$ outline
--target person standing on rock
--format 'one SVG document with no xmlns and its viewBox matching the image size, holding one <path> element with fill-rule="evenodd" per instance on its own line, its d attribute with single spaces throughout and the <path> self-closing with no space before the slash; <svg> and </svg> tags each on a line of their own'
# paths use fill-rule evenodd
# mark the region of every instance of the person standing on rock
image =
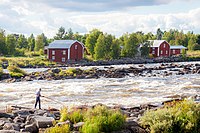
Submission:
<svg viewBox="0 0 200 133">
<path fill-rule="evenodd" d="M 41 109 L 41 103 L 40 99 L 41 95 L 41 88 L 40 88 L 36 91 L 35 95 L 36 93 L 36 97 L 35 108 L 36 110 L 37 104 L 38 102 L 39 104 L 39 109 Z"/>
</svg>

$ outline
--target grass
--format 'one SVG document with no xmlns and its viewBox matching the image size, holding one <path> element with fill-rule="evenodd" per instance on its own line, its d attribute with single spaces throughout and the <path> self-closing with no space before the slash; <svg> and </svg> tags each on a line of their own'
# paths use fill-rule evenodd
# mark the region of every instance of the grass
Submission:
<svg viewBox="0 0 200 133">
<path fill-rule="evenodd" d="M 122 129 L 124 125 L 125 120 L 125 116 L 118 110 L 109 109 L 108 107 L 100 105 L 90 109 L 81 109 L 83 110 L 77 109 L 73 109 L 70 111 L 65 107 L 61 109 L 60 114 L 61 112 L 61 117 L 59 121 L 64 122 L 68 120 L 72 123 L 84 122 L 84 124 L 83 126 L 79 128 L 80 133 L 92 133 L 109 132 L 116 131 Z M 59 128 L 66 128 L 64 124 L 63 126 L 57 127 L 59 126 L 52 127 L 54 128 L 49 128 L 46 133 L 61 133 L 62 129 Z"/>
<path fill-rule="evenodd" d="M 26 72 L 19 68 L 19 67 L 12 65 L 13 66 L 8 66 L 7 68 L 11 77 L 16 77 L 17 78 L 22 77 L 26 75 Z"/>
<path fill-rule="evenodd" d="M 149 111 L 144 114 L 145 115 L 141 117 L 140 122 L 142 126 L 152 133 L 161 133 L 159 132 L 166 133 L 196 133 L 200 132 L 200 104 L 195 103 L 192 101 L 184 100 L 186 101 L 178 102 L 180 103 L 175 103 L 169 106 L 165 106 L 164 108 L 156 110 L 157 111 Z"/>
<path fill-rule="evenodd" d="M 197 51 L 187 51 L 187 53 L 186 53 L 188 57 L 200 57 L 200 50 L 195 50 Z"/>
<path fill-rule="evenodd" d="M 46 58 L 42 57 L 0 57 L 0 63 L 5 62 L 6 62 L 10 65 L 16 65 L 20 67 L 26 67 L 41 66 L 51 66 L 56 64 L 53 62 L 48 61 Z"/>
<path fill-rule="evenodd" d="M 45 133 L 70 133 L 70 126 L 67 124 L 65 124 L 61 126 L 56 125 L 55 127 L 47 128 L 49 129 L 45 130 Z"/>
</svg>

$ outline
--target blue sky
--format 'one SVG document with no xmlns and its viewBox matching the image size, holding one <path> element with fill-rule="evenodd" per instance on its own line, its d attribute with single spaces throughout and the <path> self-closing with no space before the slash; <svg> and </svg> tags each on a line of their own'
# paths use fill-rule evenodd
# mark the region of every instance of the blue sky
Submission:
<svg viewBox="0 0 200 133">
<path fill-rule="evenodd" d="M 172 28 L 185 31 L 183 32 L 192 31 L 196 33 L 200 33 L 200 0 L 131 0 L 58 0 L 60 1 L 52 0 L 34 0 L 34 2 L 29 0 L 0 0 L 0 28 L 5 29 L 7 34 L 12 33 L 20 33 L 24 34 L 28 36 L 32 33 L 35 35 L 43 33 L 49 37 L 53 37 L 57 31 L 59 27 L 63 26 L 67 29 L 72 28 L 74 32 L 87 33 L 94 28 L 97 28 L 104 32 L 106 32 L 118 36 L 120 36 L 126 32 L 132 33 L 130 32 L 142 31 L 146 33 L 151 32 L 155 33 L 157 28 L 161 28 L 163 31 L 168 30 Z"/>
</svg>

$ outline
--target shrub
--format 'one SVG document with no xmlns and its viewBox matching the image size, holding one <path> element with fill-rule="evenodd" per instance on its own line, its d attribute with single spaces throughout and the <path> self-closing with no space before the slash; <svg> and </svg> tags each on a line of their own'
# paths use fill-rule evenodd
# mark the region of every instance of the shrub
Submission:
<svg viewBox="0 0 200 133">
<path fill-rule="evenodd" d="M 95 130 L 97 131 L 104 132 L 108 132 L 120 130 L 123 126 L 125 121 L 125 116 L 124 116 L 117 110 L 113 110 L 109 109 L 105 106 L 97 106 L 93 109 L 88 110 L 85 116 L 85 120 L 86 124 L 84 124 L 81 130 L 83 133 L 87 133 L 86 130 L 91 128 L 91 126 L 94 127 L 99 127 Z"/>
<path fill-rule="evenodd" d="M 63 107 L 60 112 L 61 114 L 61 116 L 60 121 L 63 122 L 67 120 L 70 120 L 72 123 L 76 123 L 84 121 L 83 120 L 85 111 L 83 111 L 79 109 L 74 110 L 70 112 L 67 111 L 69 110 L 65 107 Z"/>
<path fill-rule="evenodd" d="M 64 108 L 61 108 L 60 115 L 61 113 L 60 121 L 63 122 L 67 120 L 68 119 L 67 115 L 68 117 L 68 109 L 66 107 L 62 107 Z"/>
<path fill-rule="evenodd" d="M 7 68 L 12 78 L 13 77 L 21 77 L 27 74 L 26 73 L 26 72 L 19 68 L 20 67 L 14 66 L 8 66 Z"/>
<path fill-rule="evenodd" d="M 45 133 L 70 133 L 70 126 L 67 124 L 65 124 L 61 126 L 56 125 L 55 127 L 52 127 L 45 130 Z"/>
<path fill-rule="evenodd" d="M 0 67 L 0 78 L 3 74 L 3 69 L 4 68 Z"/>
<path fill-rule="evenodd" d="M 161 132 L 168 133 L 189 133 L 187 132 L 195 133 L 200 132 L 200 104 L 197 104 L 192 101 L 187 101 L 187 100 L 182 102 L 174 104 L 174 106 L 170 107 L 171 106 L 167 106 L 162 109 L 159 109 L 155 111 L 149 111 L 144 114 L 145 115 L 141 117 L 140 122 L 143 127 L 147 128 L 153 133 Z"/>
</svg>

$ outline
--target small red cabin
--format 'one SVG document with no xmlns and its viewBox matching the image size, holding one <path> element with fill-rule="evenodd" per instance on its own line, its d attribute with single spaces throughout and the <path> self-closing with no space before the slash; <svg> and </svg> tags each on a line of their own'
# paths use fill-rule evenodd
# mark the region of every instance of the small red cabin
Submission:
<svg viewBox="0 0 200 133">
<path fill-rule="evenodd" d="M 174 55 L 178 55 L 182 54 L 182 49 L 187 49 L 187 48 L 181 45 L 177 45 L 173 46 L 170 46 L 170 48 L 171 52 L 170 50 L 171 56 Z"/>
<path fill-rule="evenodd" d="M 56 40 L 49 44 L 49 45 L 47 49 L 47 58 L 52 61 L 56 62 L 60 62 L 64 63 L 68 61 L 69 60 L 75 61 L 83 59 L 84 50 L 84 46 L 83 43 L 80 42 L 76 40 Z"/>
<path fill-rule="evenodd" d="M 170 45 L 167 41 L 163 40 L 150 40 L 151 45 L 150 48 L 150 54 L 151 54 L 155 57 L 168 57 L 174 55 L 180 55 L 182 53 L 182 49 L 187 49 L 187 48 L 181 45 L 171 46 Z"/>
</svg>

